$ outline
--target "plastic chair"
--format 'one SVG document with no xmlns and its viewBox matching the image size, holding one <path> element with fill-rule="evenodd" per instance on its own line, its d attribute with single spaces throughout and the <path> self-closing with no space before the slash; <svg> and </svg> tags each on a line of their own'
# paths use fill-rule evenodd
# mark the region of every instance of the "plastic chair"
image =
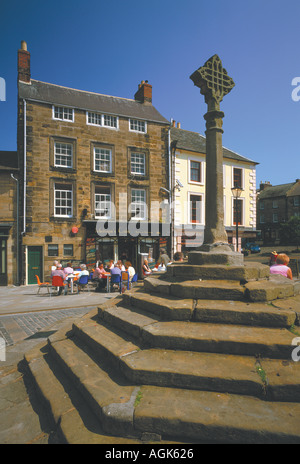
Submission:
<svg viewBox="0 0 300 464">
<path fill-rule="evenodd" d="M 89 279 L 89 275 L 83 275 L 76 281 L 77 289 L 77 293 L 79 293 L 79 286 L 80 288 L 84 288 L 88 285 Z"/>
<path fill-rule="evenodd" d="M 129 284 L 130 286 L 129 279 L 129 275 L 128 271 L 123 271 L 122 274 L 122 284 L 126 282 L 127 282 L 127 290 L 129 290 Z M 125 285 L 124 286 L 125 288 Z"/>
<path fill-rule="evenodd" d="M 111 274 L 110 281 L 110 285 L 113 284 L 119 284 L 119 290 L 121 294 L 122 292 L 122 279 L 121 275 L 117 274 Z"/>
<path fill-rule="evenodd" d="M 130 283 L 131 288 L 132 286 L 132 285 L 135 281 L 136 283 L 138 279 L 138 275 L 136 272 L 132 279 Z"/>
<path fill-rule="evenodd" d="M 35 275 L 35 278 L 36 276 L 38 286 L 39 286 L 37 294 L 38 294 L 41 288 L 47 288 L 48 293 L 49 293 L 49 289 L 50 283 L 48 282 L 41 282 L 39 278 L 39 276 Z"/>
<path fill-rule="evenodd" d="M 51 293 L 52 295 L 52 288 L 58 288 L 65 287 L 64 281 L 63 277 L 59 276 L 53 276 L 52 279 L 52 284 L 50 288 Z"/>
</svg>

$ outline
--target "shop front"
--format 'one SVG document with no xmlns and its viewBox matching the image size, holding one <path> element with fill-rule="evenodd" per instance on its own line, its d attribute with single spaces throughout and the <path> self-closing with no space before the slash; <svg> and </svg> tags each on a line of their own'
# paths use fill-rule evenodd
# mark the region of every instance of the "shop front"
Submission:
<svg viewBox="0 0 300 464">
<path fill-rule="evenodd" d="M 106 236 L 99 236 L 95 221 L 85 221 L 86 231 L 86 240 L 85 245 L 86 263 L 89 269 L 95 268 L 99 262 L 105 263 L 111 260 L 115 262 L 121 259 L 123 263 L 130 261 L 141 279 L 142 273 L 141 269 L 143 264 L 143 260 L 147 258 L 151 268 L 155 265 L 159 257 L 160 248 L 165 248 L 170 255 L 170 235 L 162 235 L 165 231 L 159 223 L 154 227 L 149 225 L 134 236 L 131 235 L 128 229 L 126 234 L 123 226 L 116 222 L 114 230 L 107 231 Z"/>
</svg>

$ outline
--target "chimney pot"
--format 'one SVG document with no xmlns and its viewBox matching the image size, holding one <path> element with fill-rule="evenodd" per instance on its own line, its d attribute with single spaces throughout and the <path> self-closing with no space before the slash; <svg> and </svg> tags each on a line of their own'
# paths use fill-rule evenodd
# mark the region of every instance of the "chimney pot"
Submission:
<svg viewBox="0 0 300 464">
<path fill-rule="evenodd" d="M 25 41 L 21 41 L 21 49 L 18 50 L 18 80 L 23 82 L 30 83 L 31 79 L 30 60 L 30 54 L 27 50 L 27 44 Z"/>
</svg>

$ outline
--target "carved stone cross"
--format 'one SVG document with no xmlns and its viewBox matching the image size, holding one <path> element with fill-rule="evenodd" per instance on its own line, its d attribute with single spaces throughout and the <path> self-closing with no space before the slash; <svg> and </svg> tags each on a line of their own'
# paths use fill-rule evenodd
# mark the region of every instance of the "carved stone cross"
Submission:
<svg viewBox="0 0 300 464">
<path fill-rule="evenodd" d="M 201 67 L 193 73 L 190 77 L 196 86 L 200 88 L 200 93 L 204 95 L 208 110 L 204 117 L 206 121 L 206 188 L 205 211 L 205 219 L 204 242 L 198 250 L 208 252 L 212 251 L 228 253 L 232 254 L 232 250 L 228 244 L 228 240 L 224 225 L 223 186 L 223 156 L 222 137 L 223 131 L 222 127 L 224 114 L 220 109 L 220 103 L 225 95 L 229 93 L 234 86 L 234 82 L 222 65 L 222 63 L 218 55 L 214 55 Z M 240 257 L 236 259 L 240 262 Z"/>
</svg>

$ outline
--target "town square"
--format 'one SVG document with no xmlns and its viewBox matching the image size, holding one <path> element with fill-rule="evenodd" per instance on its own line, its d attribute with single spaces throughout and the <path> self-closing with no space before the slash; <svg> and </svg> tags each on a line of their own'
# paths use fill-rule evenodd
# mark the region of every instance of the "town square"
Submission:
<svg viewBox="0 0 300 464">
<path fill-rule="evenodd" d="M 132 1 L 43 2 L 4 2 L 5 27 L 1 33 L 4 62 L 0 72 L 0 200 L 0 444 L 101 444 L 104 458 L 146 462 L 152 459 L 198 458 L 202 444 L 300 444 L 300 200 L 299 151 L 300 72 L 296 54 L 297 13 L 300 8 L 296 1 L 215 2 L 154 0 L 145 5 Z"/>
</svg>

